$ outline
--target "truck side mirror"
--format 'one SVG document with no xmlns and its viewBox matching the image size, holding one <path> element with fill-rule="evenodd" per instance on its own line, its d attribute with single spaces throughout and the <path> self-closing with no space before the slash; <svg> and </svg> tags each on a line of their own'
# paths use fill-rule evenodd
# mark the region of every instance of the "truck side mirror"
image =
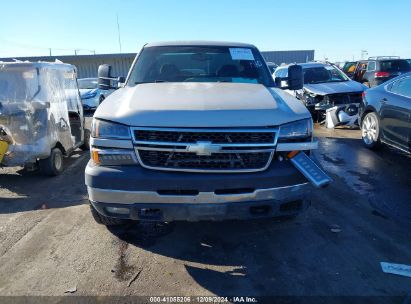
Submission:
<svg viewBox="0 0 411 304">
<path fill-rule="evenodd" d="M 115 77 L 111 75 L 112 68 L 110 65 L 104 64 L 99 66 L 98 71 L 98 87 L 103 90 L 116 89 L 120 87 L 122 87 L 125 82 L 125 77 L 121 76 L 119 77 Z"/>
<path fill-rule="evenodd" d="M 98 69 L 98 87 L 103 90 L 107 90 L 112 88 L 111 83 L 112 78 L 111 75 L 112 66 L 105 64 L 102 65 L 100 65 Z"/>
<path fill-rule="evenodd" d="M 299 65 L 292 65 L 288 67 L 288 89 L 291 90 L 299 90 L 303 88 L 303 74 L 302 67 Z"/>
</svg>

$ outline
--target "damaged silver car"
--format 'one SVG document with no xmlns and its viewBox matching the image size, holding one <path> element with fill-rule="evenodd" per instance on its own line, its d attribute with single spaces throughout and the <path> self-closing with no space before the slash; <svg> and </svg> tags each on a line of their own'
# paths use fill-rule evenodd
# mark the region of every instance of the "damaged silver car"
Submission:
<svg viewBox="0 0 411 304">
<path fill-rule="evenodd" d="M 287 91 L 301 101 L 308 108 L 312 115 L 314 120 L 320 122 L 325 120 L 327 111 L 334 114 L 335 125 L 343 124 L 354 119 L 349 117 L 358 116 L 358 107 L 362 98 L 362 93 L 368 88 L 362 84 L 352 80 L 334 65 L 327 63 L 314 62 L 310 63 L 300 63 L 303 69 L 304 79 L 304 84 L 303 89 L 294 91 Z M 281 87 L 283 78 L 287 77 L 287 70 L 288 66 L 281 66 L 274 72 L 273 77 L 277 84 Z M 340 113 L 343 115 L 336 115 Z"/>
<path fill-rule="evenodd" d="M 28 169 L 33 170 L 39 168 L 45 175 L 59 175 L 63 170 L 63 156 L 69 156 L 76 148 L 89 149 L 89 132 L 84 129 L 84 122 L 83 111 L 76 80 L 76 71 L 74 66 L 60 63 L 30 62 L 17 62 L 15 63 L 0 63 L 0 166 L 23 166 Z"/>
</svg>

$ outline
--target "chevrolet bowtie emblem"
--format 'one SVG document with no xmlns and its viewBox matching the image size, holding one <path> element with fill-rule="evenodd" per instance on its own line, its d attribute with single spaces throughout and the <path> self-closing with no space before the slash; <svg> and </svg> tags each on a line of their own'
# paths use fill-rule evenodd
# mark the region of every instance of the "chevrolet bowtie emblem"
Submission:
<svg viewBox="0 0 411 304">
<path fill-rule="evenodd" d="M 204 141 L 199 141 L 195 144 L 192 144 L 187 146 L 187 151 L 190 152 L 196 153 L 198 155 L 209 156 L 213 153 L 217 153 L 221 151 L 222 147 L 219 145 L 213 144 L 210 142 Z"/>
</svg>

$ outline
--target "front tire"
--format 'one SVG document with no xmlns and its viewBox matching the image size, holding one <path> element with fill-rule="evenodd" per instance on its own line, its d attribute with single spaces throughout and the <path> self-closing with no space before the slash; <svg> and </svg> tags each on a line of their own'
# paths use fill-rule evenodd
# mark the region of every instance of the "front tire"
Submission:
<svg viewBox="0 0 411 304">
<path fill-rule="evenodd" d="M 127 220 L 109 217 L 105 216 L 101 214 L 90 204 L 90 210 L 93 217 L 95 221 L 99 224 L 101 224 L 107 226 L 116 226 L 123 225 L 127 223 Z"/>
<path fill-rule="evenodd" d="M 364 143 L 367 148 L 372 149 L 376 149 L 380 147 L 381 146 L 380 135 L 380 131 L 379 120 L 375 112 L 371 112 L 366 114 L 361 123 L 362 138 Z"/>
<path fill-rule="evenodd" d="M 44 175 L 52 176 L 56 176 L 61 174 L 64 170 L 63 157 L 62 151 L 58 148 L 53 148 L 49 157 L 48 158 L 39 160 L 39 164 L 40 170 Z"/>
</svg>

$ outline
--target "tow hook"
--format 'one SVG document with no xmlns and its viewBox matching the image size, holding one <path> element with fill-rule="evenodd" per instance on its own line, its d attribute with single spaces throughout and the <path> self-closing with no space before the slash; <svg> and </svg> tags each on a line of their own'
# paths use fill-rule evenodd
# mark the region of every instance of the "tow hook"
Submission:
<svg viewBox="0 0 411 304">
<path fill-rule="evenodd" d="M 311 159 L 306 153 L 299 151 L 292 151 L 287 154 L 287 158 L 314 186 L 318 188 L 322 188 L 328 186 L 333 180 L 316 164 Z"/>
</svg>

